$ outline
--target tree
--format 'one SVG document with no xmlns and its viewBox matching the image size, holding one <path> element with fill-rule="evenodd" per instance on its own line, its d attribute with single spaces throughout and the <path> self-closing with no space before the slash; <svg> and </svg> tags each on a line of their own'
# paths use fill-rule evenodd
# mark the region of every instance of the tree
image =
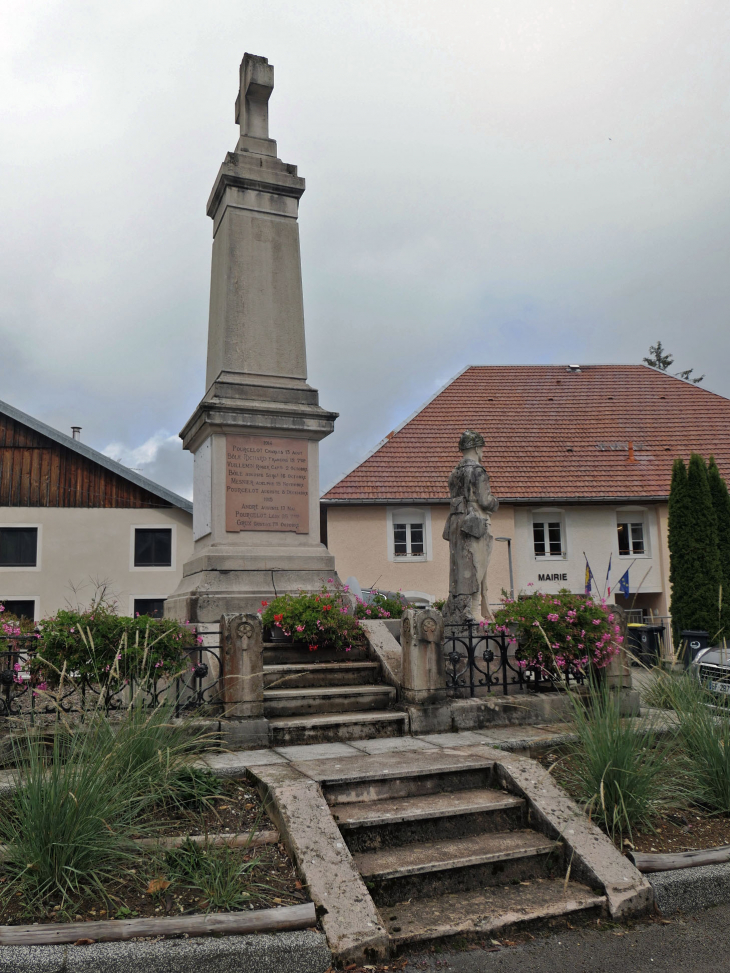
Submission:
<svg viewBox="0 0 730 973">
<path fill-rule="evenodd" d="M 644 357 L 643 362 L 651 367 L 666 372 L 674 362 L 673 356 L 663 348 L 661 341 L 657 341 L 657 344 L 649 347 L 650 357 Z M 692 373 L 695 369 L 691 368 L 675 373 L 675 376 L 685 380 L 697 384 L 704 380 L 705 375 L 700 376 L 695 378 L 691 378 Z"/>
<path fill-rule="evenodd" d="M 718 548 L 722 589 L 722 609 L 720 619 L 722 627 L 721 637 L 730 642 L 730 495 L 726 482 L 721 476 L 714 457 L 710 456 L 708 471 L 708 478 L 717 524 Z"/>
<path fill-rule="evenodd" d="M 688 626 L 689 611 L 687 604 L 688 585 L 686 580 L 688 575 L 687 567 L 691 513 L 689 498 L 686 467 L 683 458 L 677 457 L 673 465 L 668 507 L 668 544 L 670 556 L 671 611 L 674 628 L 675 643 L 679 645 L 679 633 Z"/>
<path fill-rule="evenodd" d="M 643 362 L 646 364 L 659 370 L 666 371 L 672 365 L 674 360 L 672 354 L 666 353 L 660 340 L 655 346 L 650 346 L 649 351 L 651 357 L 644 357 Z"/>
</svg>

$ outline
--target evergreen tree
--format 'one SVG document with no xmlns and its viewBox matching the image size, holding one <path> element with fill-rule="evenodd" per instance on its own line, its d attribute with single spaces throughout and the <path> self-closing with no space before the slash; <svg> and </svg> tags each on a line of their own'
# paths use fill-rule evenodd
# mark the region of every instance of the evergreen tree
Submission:
<svg viewBox="0 0 730 973">
<path fill-rule="evenodd" d="M 679 634 L 682 630 L 690 627 L 688 623 L 689 613 L 687 602 L 688 588 L 687 571 L 691 514 L 687 478 L 687 471 L 683 458 L 677 457 L 673 465 L 670 492 L 668 504 L 668 543 L 670 555 L 671 611 L 674 629 L 675 644 L 679 646 Z"/>
<path fill-rule="evenodd" d="M 721 577 L 718 544 L 717 521 L 711 495 L 707 468 L 704 458 L 694 452 L 690 458 L 687 475 L 687 491 L 690 510 L 689 531 L 687 538 L 686 564 L 683 569 L 686 573 L 684 580 L 687 586 L 686 603 L 687 616 L 689 623 L 686 627 L 692 629 L 706 630 L 713 640 L 720 628 L 718 600 Z"/>
<path fill-rule="evenodd" d="M 726 639 L 730 645 L 730 496 L 726 482 L 722 477 L 713 456 L 709 460 L 708 479 L 717 523 L 718 547 L 722 588 L 721 637 Z"/>
</svg>

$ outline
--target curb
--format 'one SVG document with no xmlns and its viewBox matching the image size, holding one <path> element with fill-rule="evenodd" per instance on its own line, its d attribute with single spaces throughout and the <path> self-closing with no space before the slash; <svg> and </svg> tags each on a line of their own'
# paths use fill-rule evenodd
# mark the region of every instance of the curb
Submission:
<svg viewBox="0 0 730 973">
<path fill-rule="evenodd" d="M 186 939 L 100 943 L 81 946 L 0 946 L 0 973 L 87 973 L 170 973 L 260 973 L 325 973 L 332 963 L 332 957 L 323 933 L 307 930 L 283 933 Z"/>
<path fill-rule="evenodd" d="M 691 912 L 730 902 L 730 863 L 714 865 L 707 865 L 669 871 L 649 873 L 645 875 L 653 887 L 657 906 L 663 914 L 669 915 L 678 911 Z"/>
</svg>

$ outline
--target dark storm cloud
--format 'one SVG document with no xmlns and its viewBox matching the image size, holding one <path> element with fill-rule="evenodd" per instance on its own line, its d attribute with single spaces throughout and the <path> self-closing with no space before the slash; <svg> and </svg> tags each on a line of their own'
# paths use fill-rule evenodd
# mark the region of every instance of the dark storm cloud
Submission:
<svg viewBox="0 0 730 973">
<path fill-rule="evenodd" d="M 35 4 L 9 2 L 0 13 L 0 164 L 0 340 L 3 350 L 2 398 L 62 429 L 82 424 L 84 438 L 181 492 L 189 492 L 190 466 L 173 439 L 203 393 L 211 229 L 204 205 L 224 153 L 235 145 L 233 110 L 238 66 L 244 49 L 267 56 L 277 69 L 270 119 L 282 159 L 298 164 L 308 183 L 300 211 L 310 379 L 325 406 L 341 413 L 336 433 L 322 445 L 322 485 L 328 485 L 459 369 L 472 362 L 638 361 L 659 337 L 682 366 L 707 372 L 706 386 L 728 395 L 730 276 L 727 272 L 730 211 L 727 195 L 730 69 L 727 4 L 667 0 L 484 4 L 469 0 L 447 5 L 430 0 L 296 3 L 170 0 L 108 4 L 49 0 Z"/>
</svg>

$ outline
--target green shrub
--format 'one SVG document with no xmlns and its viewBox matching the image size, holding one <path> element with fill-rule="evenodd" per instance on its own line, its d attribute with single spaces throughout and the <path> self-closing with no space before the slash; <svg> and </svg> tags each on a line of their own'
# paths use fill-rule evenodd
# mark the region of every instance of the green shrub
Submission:
<svg viewBox="0 0 730 973">
<path fill-rule="evenodd" d="M 270 602 L 262 601 L 262 622 L 265 627 L 280 630 L 284 635 L 305 644 L 313 651 L 324 645 L 349 652 L 354 645 L 364 643 L 364 635 L 359 626 L 359 621 L 353 614 L 350 606 L 343 596 L 343 589 L 336 587 L 331 590 L 324 584 L 319 593 L 300 592 L 296 597 L 286 593 Z"/>
<path fill-rule="evenodd" d="M 145 677 L 150 679 L 171 678 L 188 666 L 188 652 L 201 641 L 190 628 L 170 619 L 157 619 L 146 616 L 130 617 L 118 616 L 112 607 L 98 603 L 85 611 L 60 610 L 56 615 L 41 622 L 37 649 L 40 659 L 36 664 L 49 684 L 57 685 L 63 668 L 76 679 L 89 679 L 117 689 L 130 680 Z"/>
<path fill-rule="evenodd" d="M 256 856 L 248 857 L 246 848 L 234 848 L 224 845 L 216 845 L 186 840 L 180 847 L 167 852 L 164 859 L 164 872 L 170 880 L 189 889 L 198 891 L 203 899 L 206 911 L 226 910 L 231 911 L 248 908 L 251 903 L 265 895 L 270 889 L 254 880 L 253 874 L 261 859 Z M 255 829 L 250 832 L 252 840 Z"/>
<path fill-rule="evenodd" d="M 676 764 L 676 745 L 673 738 L 659 735 L 654 727 L 645 720 L 622 719 L 620 694 L 611 691 L 605 684 L 592 680 L 587 695 L 571 693 L 570 697 L 577 742 L 571 746 L 566 774 L 571 792 L 582 802 L 588 814 L 619 844 L 626 834 L 631 838 L 634 828 L 650 824 L 657 813 L 671 801 L 676 804 L 676 778 L 671 770 Z"/>
<path fill-rule="evenodd" d="M 522 597 L 517 601 L 507 600 L 495 614 L 495 629 L 509 635 L 512 642 L 519 641 L 519 659 L 522 664 L 540 665 L 546 672 L 564 671 L 570 663 L 585 668 L 591 667 L 604 668 L 620 650 L 622 639 L 620 623 L 609 606 L 595 604 L 590 597 L 563 589 L 557 595 L 538 593 Z"/>
<path fill-rule="evenodd" d="M 409 607 L 406 600 L 400 596 L 390 598 L 375 590 L 371 601 L 368 605 L 363 599 L 356 598 L 355 616 L 361 619 L 368 618 L 376 619 L 391 618 L 398 619 L 402 617 L 403 611 Z"/>
</svg>

